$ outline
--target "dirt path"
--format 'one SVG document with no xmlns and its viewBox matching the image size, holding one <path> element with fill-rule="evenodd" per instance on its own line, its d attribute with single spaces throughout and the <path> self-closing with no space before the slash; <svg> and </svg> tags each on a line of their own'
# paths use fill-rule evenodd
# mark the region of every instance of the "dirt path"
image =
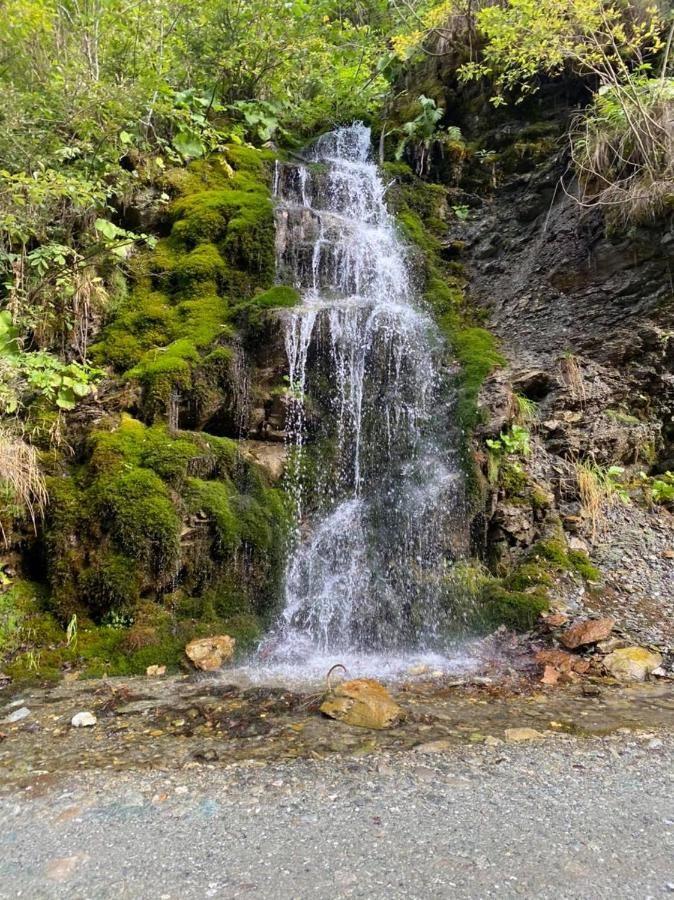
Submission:
<svg viewBox="0 0 674 900">
<path fill-rule="evenodd" d="M 672 896 L 674 889 L 674 738 L 644 734 L 638 737 L 621 735 L 591 740 L 557 736 L 537 744 L 457 747 L 445 753 L 413 752 L 347 759 L 199 766 L 178 772 L 101 772 L 37 778 L 23 788 L 6 787 L 0 802 L 0 897 L 71 900 L 187 900 L 211 897 L 310 900 L 417 898 L 585 898 L 613 900 Z"/>
</svg>

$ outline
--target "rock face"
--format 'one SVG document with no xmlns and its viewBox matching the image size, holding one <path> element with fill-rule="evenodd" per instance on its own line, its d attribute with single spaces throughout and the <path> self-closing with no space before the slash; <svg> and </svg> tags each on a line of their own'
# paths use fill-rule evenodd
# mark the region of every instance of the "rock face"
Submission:
<svg viewBox="0 0 674 900">
<path fill-rule="evenodd" d="M 326 698 L 320 708 L 324 714 L 350 725 L 378 730 L 390 727 L 403 717 L 403 710 L 392 698 L 384 686 L 373 679 L 356 679 L 337 685 Z"/>
<path fill-rule="evenodd" d="M 232 658 L 235 647 L 235 639 L 228 635 L 221 635 L 205 638 L 192 640 L 186 646 L 185 653 L 196 668 L 205 671 L 216 671 Z"/>
<path fill-rule="evenodd" d="M 600 619 L 588 620 L 576 623 L 572 626 L 559 637 L 562 644 L 569 649 L 575 649 L 579 647 L 599 642 L 608 638 L 615 627 L 615 620 L 608 618 L 602 618 Z"/>
<path fill-rule="evenodd" d="M 662 656 L 657 652 L 640 647 L 629 647 L 615 650 L 604 659 L 604 665 L 611 675 L 622 681 L 633 681 L 640 682 L 645 680 L 647 676 L 660 666 L 662 662 Z"/>
</svg>

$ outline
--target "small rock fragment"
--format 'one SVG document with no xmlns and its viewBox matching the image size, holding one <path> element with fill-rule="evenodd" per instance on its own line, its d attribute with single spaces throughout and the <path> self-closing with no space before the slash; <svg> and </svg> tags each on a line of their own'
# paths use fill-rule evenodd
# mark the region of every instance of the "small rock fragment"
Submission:
<svg viewBox="0 0 674 900">
<path fill-rule="evenodd" d="M 505 729 L 505 741 L 508 743 L 520 742 L 543 739 L 544 735 L 534 729 L 526 727 L 521 727 L 517 728 Z"/>
<path fill-rule="evenodd" d="M 76 728 L 83 727 L 91 727 L 97 724 L 97 717 L 88 711 L 83 711 L 74 715 L 71 720 L 71 726 Z"/>
<path fill-rule="evenodd" d="M 547 667 L 553 667 L 560 672 L 568 672 L 572 670 L 576 659 L 573 655 L 562 650 L 549 649 L 539 651 L 535 657 L 536 662 Z"/>
<path fill-rule="evenodd" d="M 503 740 L 492 735 L 487 735 L 484 742 L 486 746 L 494 747 L 502 745 L 504 743 Z"/>
<path fill-rule="evenodd" d="M 146 676 L 151 677 L 160 677 L 166 674 L 166 665 L 149 665 L 146 670 Z"/>
<path fill-rule="evenodd" d="M 661 666 L 663 659 L 660 653 L 641 647 L 634 646 L 615 650 L 604 659 L 604 665 L 611 675 L 622 681 L 633 681 L 640 682 L 645 680 L 648 675 Z"/>
<path fill-rule="evenodd" d="M 3 719 L 1 720 L 3 724 L 11 724 L 22 720 L 30 715 L 30 709 L 24 706 L 15 710 Z"/>
<path fill-rule="evenodd" d="M 602 618 L 577 622 L 560 636 L 560 642 L 569 649 L 573 649 L 607 639 L 610 635 L 615 625 L 615 620 L 608 618 Z"/>
<path fill-rule="evenodd" d="M 664 550 L 663 549 L 661 556 L 665 559 L 674 560 L 674 549 L 668 548 Z"/>
<path fill-rule="evenodd" d="M 414 752 L 421 754 L 432 754 L 445 752 L 451 749 L 451 741 L 444 739 L 440 739 L 438 740 L 432 741 L 420 744 L 414 747 Z"/>
<path fill-rule="evenodd" d="M 564 613 L 553 613 L 542 617 L 543 626 L 551 630 L 561 627 L 567 624 L 568 618 Z"/>
<path fill-rule="evenodd" d="M 186 645 L 185 653 L 197 669 L 204 671 L 214 671 L 220 668 L 233 657 L 235 645 L 235 639 L 228 635 L 220 635 L 191 641 Z"/>
<path fill-rule="evenodd" d="M 560 677 L 560 671 L 553 666 L 546 665 L 541 680 L 543 684 L 551 686 L 556 685 Z"/>
</svg>

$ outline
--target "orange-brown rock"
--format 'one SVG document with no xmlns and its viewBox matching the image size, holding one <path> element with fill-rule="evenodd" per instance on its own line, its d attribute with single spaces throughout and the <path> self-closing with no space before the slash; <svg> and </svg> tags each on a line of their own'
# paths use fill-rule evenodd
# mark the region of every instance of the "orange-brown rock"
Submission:
<svg viewBox="0 0 674 900">
<path fill-rule="evenodd" d="M 355 726 L 379 730 L 388 728 L 403 717 L 403 710 L 392 698 L 386 688 L 375 679 L 356 679 L 338 684 L 327 696 L 320 708 L 325 715 Z"/>
<path fill-rule="evenodd" d="M 573 655 L 562 650 L 550 649 L 539 651 L 535 657 L 536 662 L 543 666 L 556 668 L 559 672 L 568 673 L 573 669 L 576 660 Z"/>
<path fill-rule="evenodd" d="M 581 621 L 576 623 L 563 633 L 560 637 L 560 641 L 567 648 L 572 649 L 591 644 L 607 639 L 611 633 L 615 625 L 615 620 L 608 618 L 601 618 Z"/>
<path fill-rule="evenodd" d="M 235 645 L 235 639 L 228 635 L 221 635 L 211 637 L 191 640 L 186 646 L 185 653 L 196 668 L 205 671 L 214 671 L 220 668 L 233 657 Z"/>
<path fill-rule="evenodd" d="M 562 613 L 554 613 L 544 616 L 542 619 L 543 625 L 549 629 L 552 630 L 566 625 L 568 621 L 568 617 Z"/>
<path fill-rule="evenodd" d="M 541 680 L 542 684 L 552 686 L 558 683 L 561 674 L 559 670 L 553 666 L 547 665 L 544 668 L 544 672 Z"/>
</svg>

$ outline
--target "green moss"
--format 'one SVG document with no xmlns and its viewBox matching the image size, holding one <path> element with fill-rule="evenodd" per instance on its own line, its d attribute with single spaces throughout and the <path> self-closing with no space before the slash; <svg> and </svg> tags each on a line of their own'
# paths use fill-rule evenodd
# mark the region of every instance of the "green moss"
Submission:
<svg viewBox="0 0 674 900">
<path fill-rule="evenodd" d="M 583 551 L 575 550 L 569 550 L 568 555 L 569 562 L 574 571 L 583 577 L 586 581 L 593 582 L 597 582 L 601 580 L 601 574 L 598 568 L 593 565 L 590 561 L 588 554 Z"/>
<path fill-rule="evenodd" d="M 221 556 L 233 550 L 239 542 L 240 528 L 232 503 L 234 491 L 231 485 L 223 481 L 209 482 L 196 479 L 191 479 L 189 483 L 189 507 L 193 512 L 206 514 L 211 522 L 215 538 L 215 551 Z"/>
<path fill-rule="evenodd" d="M 590 561 L 588 555 L 583 551 L 569 550 L 563 540 L 551 539 L 544 541 L 540 541 L 533 546 L 529 552 L 529 558 L 533 560 L 544 560 L 559 571 L 570 572 L 575 572 L 588 581 L 595 582 L 601 580 L 601 573 Z"/>
<path fill-rule="evenodd" d="M 554 579 L 547 568 L 545 566 L 535 562 L 527 562 L 518 566 L 512 574 L 506 577 L 503 581 L 504 585 L 510 590 L 519 591 L 525 591 L 534 586 L 551 587 L 554 585 Z"/>
<path fill-rule="evenodd" d="M 489 630 L 502 625 L 516 631 L 525 631 L 534 627 L 541 614 L 549 608 L 549 601 L 544 594 L 537 592 L 530 593 L 508 589 L 498 583 L 490 583 L 483 589 L 480 599 L 480 617 L 485 628 Z"/>
<path fill-rule="evenodd" d="M 141 578 L 136 561 L 131 558 L 116 554 L 110 554 L 97 559 L 88 567 L 82 571 L 79 577 L 79 590 L 86 598 L 88 610 L 95 619 L 99 619 L 111 610 L 120 611 L 130 611 L 134 609 L 139 599 Z"/>
<path fill-rule="evenodd" d="M 155 473 L 144 469 L 133 469 L 127 472 L 102 477 L 92 486 L 90 496 L 92 513 L 101 517 L 108 523 L 115 543 L 123 553 L 150 565 L 152 572 L 165 573 L 176 563 L 178 556 L 178 545 L 181 523 L 165 485 Z"/>
<path fill-rule="evenodd" d="M 180 253 L 175 260 L 172 272 L 178 287 L 191 286 L 193 282 L 211 281 L 216 283 L 223 278 L 226 270 L 225 264 L 216 246 L 209 243 L 201 243 L 189 252 Z"/>
</svg>

